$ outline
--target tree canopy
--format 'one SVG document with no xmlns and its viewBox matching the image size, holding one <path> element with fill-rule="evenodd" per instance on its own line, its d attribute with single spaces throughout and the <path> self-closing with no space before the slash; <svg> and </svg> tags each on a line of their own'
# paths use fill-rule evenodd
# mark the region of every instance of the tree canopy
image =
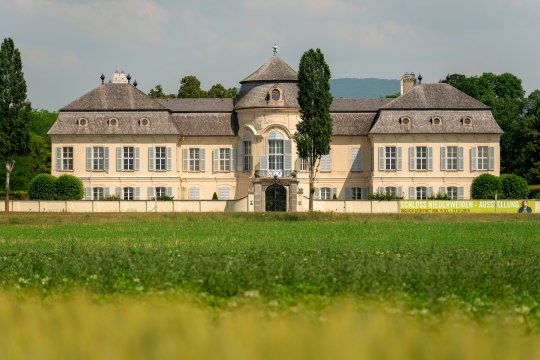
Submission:
<svg viewBox="0 0 540 360">
<path fill-rule="evenodd" d="M 175 98 L 177 97 L 173 94 L 165 94 L 163 91 L 163 89 L 161 84 L 157 84 L 154 88 L 149 91 L 148 95 L 153 98 L 166 99 Z"/>
<path fill-rule="evenodd" d="M 320 162 L 321 156 L 329 154 L 332 132 L 332 121 L 329 110 L 333 99 L 331 94 L 329 81 L 331 76 L 330 69 L 320 49 L 310 49 L 304 53 L 300 61 L 298 76 L 298 102 L 300 106 L 300 114 L 301 120 L 297 125 L 297 131 L 294 138 L 296 143 L 299 157 L 307 160 L 308 165 L 310 189 L 309 199 L 309 210 L 313 211 L 313 203 L 314 183 L 317 171 L 317 167 Z"/>
</svg>

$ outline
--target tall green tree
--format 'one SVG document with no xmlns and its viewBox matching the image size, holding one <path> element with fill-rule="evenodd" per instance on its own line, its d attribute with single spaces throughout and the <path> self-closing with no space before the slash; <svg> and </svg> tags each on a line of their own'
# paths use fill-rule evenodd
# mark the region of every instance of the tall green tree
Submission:
<svg viewBox="0 0 540 360">
<path fill-rule="evenodd" d="M 524 173 L 523 175 L 530 184 L 540 184 L 540 90 L 534 90 L 528 97 L 526 101 L 526 114 L 524 122 L 522 143 L 525 162 Z"/>
<path fill-rule="evenodd" d="M 330 69 L 320 49 L 310 49 L 304 53 L 300 61 L 298 76 L 298 102 L 300 106 L 300 114 L 301 120 L 297 125 L 297 131 L 294 137 L 297 147 L 297 153 L 299 157 L 307 160 L 309 175 L 309 210 L 313 211 L 314 184 L 319 167 L 321 156 L 329 154 L 332 134 L 332 120 L 329 112 L 333 98 L 330 92 Z"/>
<path fill-rule="evenodd" d="M 172 99 L 177 97 L 173 94 L 165 94 L 163 91 L 162 85 L 161 84 L 157 84 L 154 88 L 149 91 L 148 95 L 153 98 L 164 99 Z"/>
<path fill-rule="evenodd" d="M 6 169 L 5 196 L 5 212 L 9 211 L 10 176 L 15 163 L 15 157 L 18 155 L 26 155 L 29 151 L 30 133 L 30 115 L 31 107 L 30 103 L 27 99 L 27 89 L 22 68 L 22 62 L 19 50 L 15 46 L 12 38 L 5 38 L 0 48 L 0 156 L 4 161 Z"/>
<path fill-rule="evenodd" d="M 178 98 L 202 98 L 206 97 L 206 93 L 201 88 L 201 84 L 197 77 L 192 75 L 187 75 L 189 76 L 184 76 L 181 80 L 181 85 L 178 92 Z"/>
<path fill-rule="evenodd" d="M 222 85 L 223 84 L 218 83 L 211 87 L 207 94 L 208 99 L 209 98 L 235 98 L 237 95 L 237 89 L 234 87 L 227 89 Z"/>
</svg>

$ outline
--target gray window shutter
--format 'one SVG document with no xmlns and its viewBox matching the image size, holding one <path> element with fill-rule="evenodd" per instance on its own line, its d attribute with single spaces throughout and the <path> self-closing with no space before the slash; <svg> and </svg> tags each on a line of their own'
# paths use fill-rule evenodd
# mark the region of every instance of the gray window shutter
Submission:
<svg viewBox="0 0 540 360">
<path fill-rule="evenodd" d="M 337 188 L 332 188 L 332 199 L 333 199 L 335 195 L 337 199 L 338 194 L 337 193 Z"/>
<path fill-rule="evenodd" d="M 385 187 L 381 186 L 379 186 L 378 189 L 378 194 L 385 194 Z"/>
<path fill-rule="evenodd" d="M 244 149 L 244 142 L 241 140 L 237 142 L 237 147 L 236 156 L 237 154 L 236 169 L 238 171 L 243 171 L 243 167 L 244 155 L 243 151 Z"/>
<path fill-rule="evenodd" d="M 470 161 L 471 171 L 473 171 L 477 170 L 477 160 L 476 155 L 477 151 L 476 147 L 471 147 L 470 152 Z"/>
<path fill-rule="evenodd" d="M 199 166 L 200 172 L 205 172 L 205 167 L 206 159 L 205 150 L 204 148 L 200 148 L 199 153 L 200 160 L 199 162 Z"/>
<path fill-rule="evenodd" d="M 362 200 L 366 200 L 368 199 L 369 191 L 369 187 L 363 187 L 361 190 L 361 198 Z"/>
<path fill-rule="evenodd" d="M 428 187 L 427 190 L 427 197 L 428 199 L 433 197 L 433 187 Z"/>
<path fill-rule="evenodd" d="M 140 187 L 135 187 L 134 190 L 134 200 L 140 200 Z"/>
<path fill-rule="evenodd" d="M 106 172 L 109 168 L 109 147 L 104 147 L 104 169 Z"/>
<path fill-rule="evenodd" d="M 442 187 L 444 186 L 440 187 L 439 188 L 439 192 L 441 196 L 445 196 L 446 194 L 446 187 Z"/>
<path fill-rule="evenodd" d="M 464 198 L 464 187 L 458 187 L 458 200 L 463 200 Z"/>
<path fill-rule="evenodd" d="M 120 199 L 122 199 L 122 188 L 120 187 L 116 187 L 115 190 L 115 195 Z"/>
<path fill-rule="evenodd" d="M 166 169 L 167 171 L 171 171 L 172 169 L 172 149 L 171 147 L 167 147 L 166 152 Z"/>
<path fill-rule="evenodd" d="M 464 148 L 462 147 L 458 147 L 458 170 L 462 171 L 463 169 L 464 171 Z"/>
<path fill-rule="evenodd" d="M 213 170 L 214 172 L 218 172 L 219 170 L 219 149 L 215 148 L 213 151 Z"/>
<path fill-rule="evenodd" d="M 92 200 L 92 188 L 88 187 L 86 187 L 85 192 L 85 199 L 88 200 Z"/>
<path fill-rule="evenodd" d="M 359 152 L 360 154 L 360 148 L 352 148 L 351 151 L 351 171 L 353 171 L 357 172 L 361 171 L 360 160 Z"/>
<path fill-rule="evenodd" d="M 266 155 L 261 155 L 260 158 L 260 171 L 267 171 L 268 169 L 268 156 Z"/>
<path fill-rule="evenodd" d="M 236 152 L 236 148 L 233 147 L 231 150 L 230 167 L 230 171 L 232 172 L 236 171 L 236 161 L 237 157 Z"/>
<path fill-rule="evenodd" d="M 359 148 L 358 151 L 357 157 L 358 165 L 358 171 L 363 171 L 363 165 L 362 161 L 363 157 L 363 148 Z"/>
<path fill-rule="evenodd" d="M 135 150 L 135 155 L 134 153 L 135 159 L 135 168 L 133 168 L 137 171 L 140 170 L 140 149 L 139 147 L 135 147 L 134 152 Z"/>
<path fill-rule="evenodd" d="M 314 200 L 319 200 L 320 198 L 320 188 L 315 188 L 315 191 L 313 195 L 314 195 Z"/>
<path fill-rule="evenodd" d="M 292 169 L 292 154 L 291 156 L 292 148 L 292 141 L 290 140 L 284 140 L 284 171 L 291 171 Z"/>
<path fill-rule="evenodd" d="M 147 190 L 147 196 L 148 200 L 153 200 L 154 198 L 154 188 L 152 187 L 148 187 Z"/>
<path fill-rule="evenodd" d="M 409 147 L 409 170 L 412 171 L 416 170 L 415 161 L 415 147 Z"/>
<path fill-rule="evenodd" d="M 427 169 L 428 171 L 432 171 L 433 169 L 433 147 L 428 147 L 427 150 Z"/>
<path fill-rule="evenodd" d="M 166 190 L 166 195 L 171 197 L 172 195 L 172 187 L 167 187 Z"/>
<path fill-rule="evenodd" d="M 345 200 L 351 200 L 352 198 L 352 189 L 350 187 L 346 187 L 345 190 Z"/>
<path fill-rule="evenodd" d="M 61 171 L 62 169 L 62 148 L 60 147 L 56 147 L 55 150 L 56 157 L 55 161 L 56 165 L 56 171 Z"/>
<path fill-rule="evenodd" d="M 86 169 L 87 171 L 91 171 L 92 169 L 92 147 L 86 147 Z"/>
<path fill-rule="evenodd" d="M 489 147 L 489 170 L 495 170 L 495 148 L 493 147 Z"/>
<path fill-rule="evenodd" d="M 445 148 L 444 146 L 440 148 L 440 167 L 441 171 L 445 171 L 446 169 L 446 146 Z"/>
<path fill-rule="evenodd" d="M 105 187 L 104 190 L 104 197 L 108 197 L 110 193 L 109 192 L 109 187 Z"/>
<path fill-rule="evenodd" d="M 185 148 L 183 150 L 183 172 L 188 172 L 189 170 L 189 149 Z"/>
<path fill-rule="evenodd" d="M 397 187 L 397 194 L 395 194 L 399 197 L 403 197 L 403 193 L 401 185 L 400 187 Z"/>
<path fill-rule="evenodd" d="M 384 171 L 385 169 L 384 153 L 385 149 L 384 147 L 378 147 L 378 157 L 379 171 Z"/>
<path fill-rule="evenodd" d="M 116 147 L 116 169 L 117 171 L 121 171 L 123 169 L 122 164 L 122 148 L 120 147 Z"/>
<path fill-rule="evenodd" d="M 415 200 L 416 198 L 416 188 L 414 187 L 409 187 L 409 200 Z"/>
<path fill-rule="evenodd" d="M 154 161 L 154 147 L 149 147 L 148 150 L 148 170 L 150 171 L 154 171 L 155 166 Z"/>
<path fill-rule="evenodd" d="M 398 170 L 398 171 L 402 170 L 402 147 L 397 147 L 397 165 L 396 170 Z"/>
</svg>

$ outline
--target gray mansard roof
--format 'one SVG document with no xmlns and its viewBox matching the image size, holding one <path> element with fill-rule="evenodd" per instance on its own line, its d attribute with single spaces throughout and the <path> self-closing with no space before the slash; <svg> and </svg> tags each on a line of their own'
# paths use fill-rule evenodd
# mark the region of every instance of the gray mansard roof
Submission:
<svg viewBox="0 0 540 360">
<path fill-rule="evenodd" d="M 285 62 L 278 56 L 274 55 L 266 62 L 259 68 L 254 72 L 239 82 L 242 84 L 248 82 L 258 82 L 262 81 L 267 82 L 278 82 L 291 81 L 296 82 L 298 79 L 296 71 L 294 70 Z"/>
<path fill-rule="evenodd" d="M 238 132 L 238 124 L 237 119 L 233 112 L 228 113 L 178 113 L 172 114 L 171 119 L 180 135 L 189 136 L 236 136 Z"/>
<path fill-rule="evenodd" d="M 174 113 L 178 112 L 185 113 L 201 113 L 205 112 L 218 113 L 223 113 L 225 112 L 232 113 L 234 108 L 233 99 L 228 98 L 224 99 L 218 98 L 199 98 L 193 99 L 156 99 L 160 104 Z"/>
<path fill-rule="evenodd" d="M 298 96 L 298 87 L 296 83 L 276 83 L 256 82 L 243 83 L 235 103 L 235 109 L 260 108 L 286 108 L 299 109 L 297 98 Z M 282 90 L 283 104 L 275 104 L 269 103 L 268 99 L 269 93 L 274 87 Z"/>
</svg>

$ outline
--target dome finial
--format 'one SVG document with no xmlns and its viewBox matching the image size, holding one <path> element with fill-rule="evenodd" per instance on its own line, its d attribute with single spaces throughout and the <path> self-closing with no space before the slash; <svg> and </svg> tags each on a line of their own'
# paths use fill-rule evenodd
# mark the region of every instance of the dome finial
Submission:
<svg viewBox="0 0 540 360">
<path fill-rule="evenodd" d="M 103 84 L 104 84 L 105 77 L 103 73 L 102 73 L 100 77 L 102 85 Z"/>
<path fill-rule="evenodd" d="M 422 76 L 419 72 L 418 80 L 420 85 L 422 82 L 423 77 Z"/>
<path fill-rule="evenodd" d="M 278 47 L 277 44 L 274 44 L 273 47 L 273 54 L 274 56 L 277 55 L 278 51 Z"/>
</svg>

